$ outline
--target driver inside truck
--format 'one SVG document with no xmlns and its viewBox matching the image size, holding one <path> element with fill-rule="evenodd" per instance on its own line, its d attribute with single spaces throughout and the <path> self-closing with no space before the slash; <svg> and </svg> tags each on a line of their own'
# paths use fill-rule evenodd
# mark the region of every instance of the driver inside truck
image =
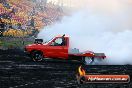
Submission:
<svg viewBox="0 0 132 88">
<path fill-rule="evenodd" d="M 65 36 L 64 34 L 61 38 L 57 38 L 54 42 L 53 41 L 51 45 L 54 46 L 65 46 L 66 45 L 66 41 L 64 36 Z"/>
<path fill-rule="evenodd" d="M 51 46 L 65 46 L 66 44 L 65 43 L 65 39 L 61 38 L 57 38 L 54 42 L 51 43 Z"/>
</svg>

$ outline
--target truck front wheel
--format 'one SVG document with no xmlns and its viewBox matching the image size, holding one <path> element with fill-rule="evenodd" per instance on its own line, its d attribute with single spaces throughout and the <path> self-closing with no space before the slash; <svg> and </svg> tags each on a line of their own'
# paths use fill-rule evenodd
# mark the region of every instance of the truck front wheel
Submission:
<svg viewBox="0 0 132 88">
<path fill-rule="evenodd" d="M 43 54 L 41 52 L 37 51 L 33 51 L 31 54 L 31 56 L 34 62 L 35 61 L 42 61 L 43 59 Z"/>
</svg>

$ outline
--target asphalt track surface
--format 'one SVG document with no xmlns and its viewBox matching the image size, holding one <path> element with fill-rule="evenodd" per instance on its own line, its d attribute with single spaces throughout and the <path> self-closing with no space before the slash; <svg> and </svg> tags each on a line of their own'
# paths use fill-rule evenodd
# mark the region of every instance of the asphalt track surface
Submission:
<svg viewBox="0 0 132 88">
<path fill-rule="evenodd" d="M 121 83 L 115 84 L 117 83 L 109 84 L 85 84 L 81 85 L 77 84 L 76 76 L 75 78 L 77 68 L 81 65 L 81 63 L 76 61 L 71 61 L 53 60 L 47 60 L 40 62 L 33 62 L 29 57 L 24 54 L 22 50 L 17 50 L 18 49 L 14 50 L 4 50 L 6 51 L 0 50 L 0 88 L 132 88 L 132 82 L 125 84 L 119 84 Z M 96 65 L 94 66 L 86 66 L 84 67 L 88 74 L 127 74 L 131 76 L 132 78 L 132 66 L 128 65 L 121 66 L 111 65 Z"/>
</svg>

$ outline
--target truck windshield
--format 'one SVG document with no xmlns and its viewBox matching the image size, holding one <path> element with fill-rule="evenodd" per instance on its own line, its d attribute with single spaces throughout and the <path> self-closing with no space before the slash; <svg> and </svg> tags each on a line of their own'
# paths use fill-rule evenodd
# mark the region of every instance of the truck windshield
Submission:
<svg viewBox="0 0 132 88">
<path fill-rule="evenodd" d="M 51 39 L 45 42 L 46 44 L 52 41 L 54 38 Z"/>
</svg>

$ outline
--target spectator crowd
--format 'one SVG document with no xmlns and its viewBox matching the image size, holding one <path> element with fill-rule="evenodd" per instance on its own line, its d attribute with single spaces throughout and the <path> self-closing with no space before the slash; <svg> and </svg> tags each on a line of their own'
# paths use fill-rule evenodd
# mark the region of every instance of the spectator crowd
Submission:
<svg viewBox="0 0 132 88">
<path fill-rule="evenodd" d="M 48 25 L 50 25 L 57 21 L 60 21 L 61 18 L 64 14 L 62 8 L 59 6 L 55 5 L 51 2 L 47 3 L 47 0 L 0 0 L 0 36 L 6 36 L 19 37 L 32 36 L 37 33 L 43 28 Z"/>
</svg>

